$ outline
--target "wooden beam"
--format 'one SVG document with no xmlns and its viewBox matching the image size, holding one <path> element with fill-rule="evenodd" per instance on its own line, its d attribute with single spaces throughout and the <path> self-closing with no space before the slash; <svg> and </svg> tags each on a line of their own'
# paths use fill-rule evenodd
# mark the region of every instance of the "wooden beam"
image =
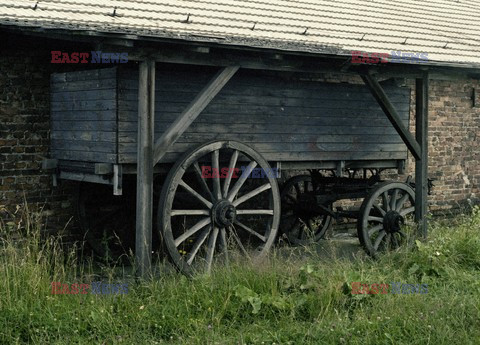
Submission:
<svg viewBox="0 0 480 345">
<path fill-rule="evenodd" d="M 408 148 L 415 158 L 416 159 L 421 159 L 421 153 L 420 146 L 417 142 L 413 136 L 409 131 L 403 124 L 399 115 L 383 89 L 377 80 L 369 73 L 365 74 L 360 74 L 363 80 L 376 100 Z"/>
<path fill-rule="evenodd" d="M 427 236 L 427 229 L 428 195 L 428 103 L 429 95 L 428 91 L 429 85 L 428 74 L 424 74 L 423 78 L 416 78 L 416 128 L 415 133 L 416 139 L 421 149 L 421 157 L 416 159 L 415 170 L 415 200 L 416 204 L 415 209 L 415 219 L 418 223 L 421 235 L 425 237 Z"/>
<path fill-rule="evenodd" d="M 178 117 L 162 135 L 155 144 L 154 155 L 154 164 L 158 163 L 168 149 L 183 133 L 205 108 L 216 95 L 221 91 L 224 86 L 233 76 L 237 72 L 239 68 L 238 66 L 232 66 L 230 67 L 226 67 L 217 73 L 213 78 L 188 106 Z"/>
<path fill-rule="evenodd" d="M 147 277 L 151 271 L 152 227 L 153 203 L 153 153 L 154 131 L 155 77 L 155 62 L 152 60 L 147 60 L 139 63 L 138 114 L 138 131 L 137 154 L 137 185 L 136 208 L 136 241 L 135 250 L 137 275 L 141 277 Z"/>
</svg>

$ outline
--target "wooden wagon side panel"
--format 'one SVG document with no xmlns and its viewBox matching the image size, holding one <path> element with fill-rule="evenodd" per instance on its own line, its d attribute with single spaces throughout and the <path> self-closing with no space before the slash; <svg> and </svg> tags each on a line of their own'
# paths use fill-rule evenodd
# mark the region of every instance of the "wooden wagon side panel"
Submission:
<svg viewBox="0 0 480 345">
<path fill-rule="evenodd" d="M 269 160 L 274 161 L 391 160 L 406 159 L 408 150 L 365 85 L 323 83 L 281 78 L 256 71 L 240 70 L 165 155 L 161 162 L 172 162 L 190 148 L 211 140 L 231 139 L 241 141 L 252 146 Z M 187 106 L 214 74 L 215 70 L 160 65 L 156 73 L 155 130 L 157 139 Z M 138 81 L 135 72 L 122 71 L 119 76 L 119 163 L 136 163 L 136 154 Z M 410 89 L 384 86 L 386 91 L 398 110 L 406 126 L 408 126 L 410 102 Z"/>
<path fill-rule="evenodd" d="M 108 68 L 93 70 L 52 74 L 51 79 L 51 157 L 63 160 L 105 163 L 117 163 L 117 68 Z"/>
</svg>

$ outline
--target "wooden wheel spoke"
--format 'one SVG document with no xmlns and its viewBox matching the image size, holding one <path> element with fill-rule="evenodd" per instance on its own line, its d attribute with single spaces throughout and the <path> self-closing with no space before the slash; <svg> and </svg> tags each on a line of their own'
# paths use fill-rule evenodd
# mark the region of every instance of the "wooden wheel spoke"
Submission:
<svg viewBox="0 0 480 345">
<path fill-rule="evenodd" d="M 184 209 L 186 210 L 173 210 L 172 209 L 171 214 L 172 218 L 174 216 L 184 215 L 193 216 L 203 215 L 208 216 L 210 215 L 210 211 L 208 210 L 194 210 L 190 209 L 188 210 Z"/>
<path fill-rule="evenodd" d="M 253 235 L 257 237 L 264 242 L 266 242 L 266 240 L 265 236 L 262 235 L 257 232 L 249 227 L 242 223 L 237 220 L 235 222 L 236 226 L 237 225 L 244 230 Z"/>
<path fill-rule="evenodd" d="M 409 198 L 409 194 L 407 193 L 405 193 L 398 201 L 396 206 L 397 206 L 395 210 L 398 212 L 399 211 L 400 211 L 405 203 Z"/>
<path fill-rule="evenodd" d="M 226 230 L 225 228 L 221 228 L 220 231 L 220 237 L 222 248 L 223 253 L 225 257 L 225 262 L 228 266 L 229 262 L 228 251 L 228 246 L 226 234 Z"/>
<path fill-rule="evenodd" d="M 385 231 L 381 231 L 376 239 L 376 240 L 373 246 L 375 250 L 378 250 L 378 248 L 380 244 L 384 237 L 385 237 L 386 233 Z"/>
<path fill-rule="evenodd" d="M 384 245 L 385 249 L 388 250 L 390 249 L 391 240 L 392 236 L 391 233 L 387 233 L 385 238 Z"/>
<path fill-rule="evenodd" d="M 290 209 L 291 210 L 287 210 L 283 212 L 282 213 L 282 218 L 284 217 L 289 218 L 287 217 L 295 216 L 295 215 L 294 211 Z"/>
<path fill-rule="evenodd" d="M 196 240 L 192 248 L 187 257 L 187 264 L 191 265 L 198 251 L 208 236 L 208 235 L 212 228 L 213 227 L 209 226 L 204 229 Z"/>
<path fill-rule="evenodd" d="M 297 198 L 300 194 L 301 196 L 301 193 L 299 183 L 295 183 L 297 184 L 294 184 L 294 188 L 296 192 Z"/>
<path fill-rule="evenodd" d="M 237 215 L 274 215 L 274 211 L 273 210 L 261 209 L 244 209 L 242 210 L 237 210 Z"/>
<path fill-rule="evenodd" d="M 203 190 L 210 198 L 213 202 L 214 198 L 213 195 L 205 180 L 202 176 L 202 173 L 200 168 L 198 162 L 196 162 L 192 165 L 195 173 L 195 175 Z"/>
<path fill-rule="evenodd" d="M 390 210 L 396 210 L 396 206 L 398 194 L 398 189 L 394 189 L 392 193 L 391 199 L 390 202 Z"/>
<path fill-rule="evenodd" d="M 212 171 L 216 171 L 216 175 L 212 173 L 213 185 L 213 191 L 214 197 L 219 201 L 222 197 L 220 185 L 220 180 L 219 159 L 219 150 L 214 150 L 212 153 Z"/>
<path fill-rule="evenodd" d="M 233 205 L 237 207 L 239 205 L 264 191 L 271 189 L 271 184 L 269 183 L 267 183 L 253 190 L 248 193 L 237 199 L 233 202 Z"/>
<path fill-rule="evenodd" d="M 247 179 L 248 174 L 242 174 L 239 179 L 238 179 L 230 192 L 228 193 L 227 198 L 231 203 L 236 196 L 240 189 L 243 185 Z M 249 172 L 251 171 L 257 166 L 257 162 L 253 161 L 251 161 L 247 167 L 245 172 Z"/>
<path fill-rule="evenodd" d="M 211 270 L 216 243 L 219 231 L 218 227 L 214 227 L 213 230 L 210 235 L 209 240 L 206 261 L 207 259 L 207 272 L 208 274 Z"/>
<path fill-rule="evenodd" d="M 368 230 L 368 237 L 370 237 L 379 231 L 383 229 L 383 224 L 378 224 L 380 225 L 375 226 Z"/>
<path fill-rule="evenodd" d="M 201 202 L 206 206 L 209 208 L 212 208 L 213 204 L 204 198 L 197 192 L 182 180 L 181 180 L 179 184 L 181 186 L 191 194 L 194 196 Z"/>
<path fill-rule="evenodd" d="M 406 208 L 402 210 L 399 211 L 399 214 L 402 216 L 404 216 L 411 213 L 415 211 L 415 207 L 411 206 L 413 207 Z"/>
<path fill-rule="evenodd" d="M 379 217 L 372 216 L 368 216 L 367 220 L 370 221 L 381 223 L 383 224 L 383 218 Z"/>
<path fill-rule="evenodd" d="M 177 248 L 181 243 L 201 229 L 212 222 L 210 218 L 204 218 L 198 222 L 174 240 L 174 243 Z"/>
<path fill-rule="evenodd" d="M 286 194 L 285 196 L 288 200 L 289 198 L 290 204 L 295 204 L 297 202 L 296 198 L 289 194 Z"/>
<path fill-rule="evenodd" d="M 234 226 L 232 224 L 230 227 L 230 231 L 231 235 L 234 239 L 241 251 L 245 256 L 249 258 L 249 255 L 247 251 L 243 245 L 238 235 Z"/>
<path fill-rule="evenodd" d="M 383 209 L 376 203 L 374 203 L 373 206 L 382 216 L 385 216 L 386 213 L 384 209 Z"/>
<path fill-rule="evenodd" d="M 229 165 L 228 174 L 224 182 L 223 189 L 223 198 L 227 198 L 229 188 L 234 171 L 237 161 L 239 154 L 238 150 L 235 150 L 231 156 Z"/>
<path fill-rule="evenodd" d="M 400 247 L 398 240 L 397 242 L 397 237 L 395 233 L 394 233 L 391 238 L 392 240 L 393 249 L 394 248 L 399 248 L 399 245 Z"/>
<path fill-rule="evenodd" d="M 382 195 L 383 208 L 387 213 L 390 209 L 389 207 L 388 196 L 388 191 L 385 191 Z"/>
</svg>

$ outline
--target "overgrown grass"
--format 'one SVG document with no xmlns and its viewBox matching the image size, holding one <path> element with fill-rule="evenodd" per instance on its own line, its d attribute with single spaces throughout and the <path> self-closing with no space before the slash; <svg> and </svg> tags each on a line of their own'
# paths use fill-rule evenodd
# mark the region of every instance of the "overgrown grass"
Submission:
<svg viewBox="0 0 480 345">
<path fill-rule="evenodd" d="M 120 268 L 111 267 L 98 270 L 90 263 L 80 262 L 75 248 L 66 251 L 59 237 L 40 238 L 41 226 L 35 216 L 24 211 L 21 223 L 2 224 L 0 250 L 0 343 L 75 344 L 290 344 L 480 344 L 480 211 L 477 207 L 472 216 L 457 219 L 455 226 L 432 224 L 428 242 L 417 242 L 417 248 L 384 255 L 379 261 L 362 258 L 355 260 L 328 260 L 311 252 L 303 258 L 287 256 L 275 250 L 269 261 L 260 265 L 243 262 L 227 268 L 217 268 L 211 276 L 198 276 L 190 279 L 166 269 L 149 281 L 136 281 Z M 51 295 L 51 281 L 73 284 L 99 281 L 128 283 L 128 294 L 113 295 L 77 294 Z M 351 282 L 389 284 L 393 282 L 428 284 L 428 294 L 351 294 Z"/>
</svg>

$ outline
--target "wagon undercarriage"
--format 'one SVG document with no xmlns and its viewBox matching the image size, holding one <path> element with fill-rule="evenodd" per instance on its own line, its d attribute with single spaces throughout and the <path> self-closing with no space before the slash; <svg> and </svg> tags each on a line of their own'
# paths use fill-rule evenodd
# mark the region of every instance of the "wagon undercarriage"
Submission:
<svg viewBox="0 0 480 345">
<path fill-rule="evenodd" d="M 281 233 L 294 245 L 322 239 L 335 218 L 356 218 L 359 241 L 369 254 L 376 257 L 380 251 L 399 247 L 406 241 L 405 224 L 424 219 L 427 187 L 426 172 L 426 76 L 417 77 L 417 139 L 408 132 L 411 90 L 387 84 L 382 87 L 368 71 L 361 75 L 368 89 L 359 85 L 332 84 L 267 77 L 260 88 L 250 88 L 250 80 L 263 80 L 261 76 L 247 72 L 240 73 L 238 66 L 222 68 L 202 89 L 204 74 L 191 69 L 185 72 L 194 80 L 172 83 L 168 76 L 169 67 L 162 67 L 156 77 L 155 62 L 140 62 L 139 74 L 116 69 L 89 71 L 82 77 L 80 71 L 52 76 L 52 160 L 46 162 L 46 167 L 55 167 L 59 178 L 83 181 L 80 193 L 80 214 L 95 251 L 107 250 L 112 257 L 135 248 L 138 269 L 142 275 L 149 271 L 152 248 L 162 242 L 175 265 L 185 273 L 210 269 L 215 261 L 229 262 L 229 255 L 264 256 Z M 383 181 L 379 173 L 392 168 L 403 173 L 408 148 L 417 160 L 416 174 L 417 188 L 411 183 Z M 78 89 L 92 78 L 106 102 L 112 96 L 114 101 L 106 108 L 87 98 L 92 95 Z M 105 117 L 97 129 L 90 123 L 64 119 L 68 111 L 90 120 L 92 103 L 101 106 L 92 115 Z M 344 199 L 364 199 L 359 209 L 347 211 L 333 204 Z M 110 198 L 102 204 L 100 188 L 92 187 L 91 183 L 102 184 L 122 197 Z M 304 171 L 278 185 L 278 175 L 291 170 Z M 100 152 L 89 152 L 76 145 L 84 144 Z M 157 231 L 152 235 L 152 223 L 156 223 Z M 195 96 L 190 103 L 184 101 Z M 78 99 L 87 96 L 86 102 Z"/>
</svg>

